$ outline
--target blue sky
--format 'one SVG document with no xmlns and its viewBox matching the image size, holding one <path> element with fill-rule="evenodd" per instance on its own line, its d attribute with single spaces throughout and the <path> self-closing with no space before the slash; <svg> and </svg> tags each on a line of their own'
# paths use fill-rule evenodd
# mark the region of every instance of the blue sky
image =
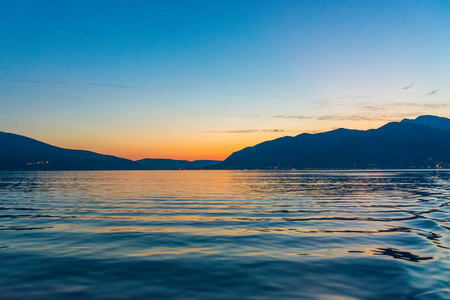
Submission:
<svg viewBox="0 0 450 300">
<path fill-rule="evenodd" d="M 85 149 L 137 159 L 147 157 L 162 157 L 186 159 L 209 158 L 223 159 L 234 151 L 273 138 L 305 132 L 316 132 L 341 127 L 364 129 L 377 127 L 389 121 L 425 114 L 432 114 L 450 117 L 450 1 L 161 1 L 0 1 L 0 130 L 22 134 L 63 147 Z"/>
</svg>

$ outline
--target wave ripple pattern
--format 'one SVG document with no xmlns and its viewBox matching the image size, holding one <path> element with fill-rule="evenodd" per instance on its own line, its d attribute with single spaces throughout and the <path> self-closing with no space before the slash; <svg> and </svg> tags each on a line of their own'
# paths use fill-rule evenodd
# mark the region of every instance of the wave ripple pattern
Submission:
<svg viewBox="0 0 450 300">
<path fill-rule="evenodd" d="M 450 171 L 343 171 L 339 172 L 271 171 L 105 171 L 99 172 L 0 172 L 0 299 L 150 299 L 450 299 Z"/>
</svg>

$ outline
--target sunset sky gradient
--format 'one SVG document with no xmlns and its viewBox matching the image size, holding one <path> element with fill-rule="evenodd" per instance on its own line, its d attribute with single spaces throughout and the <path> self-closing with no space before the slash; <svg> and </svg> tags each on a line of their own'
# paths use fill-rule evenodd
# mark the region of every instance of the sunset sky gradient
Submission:
<svg viewBox="0 0 450 300">
<path fill-rule="evenodd" d="M 376 128 L 388 122 L 429 114 L 450 117 L 450 1 L 361 1 L 63 1 L 0 0 L 0 130 L 28 136 L 60 147 L 82 149 L 129 158 L 224 159 L 233 152 L 269 139 L 306 132 L 319 132 L 341 127 L 360 129 Z"/>
</svg>

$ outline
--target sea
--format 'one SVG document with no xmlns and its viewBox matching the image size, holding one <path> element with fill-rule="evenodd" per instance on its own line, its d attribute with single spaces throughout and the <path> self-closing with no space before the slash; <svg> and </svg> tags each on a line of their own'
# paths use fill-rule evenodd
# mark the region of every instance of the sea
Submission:
<svg viewBox="0 0 450 300">
<path fill-rule="evenodd" d="M 298 171 L 199 171 L 106 171 L 0 172 L 0 299 L 418 299 L 450 299 L 450 170 Z"/>
</svg>

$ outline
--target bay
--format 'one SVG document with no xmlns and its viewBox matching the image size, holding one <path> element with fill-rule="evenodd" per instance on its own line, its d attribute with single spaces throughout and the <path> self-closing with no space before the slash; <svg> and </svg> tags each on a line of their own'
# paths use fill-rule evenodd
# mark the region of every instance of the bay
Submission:
<svg viewBox="0 0 450 300">
<path fill-rule="evenodd" d="M 315 299 L 450 299 L 450 171 L 377 170 L 373 171 L 126 171 L 72 172 L 0 172 L 0 298 L 5 299 Z"/>
</svg>

